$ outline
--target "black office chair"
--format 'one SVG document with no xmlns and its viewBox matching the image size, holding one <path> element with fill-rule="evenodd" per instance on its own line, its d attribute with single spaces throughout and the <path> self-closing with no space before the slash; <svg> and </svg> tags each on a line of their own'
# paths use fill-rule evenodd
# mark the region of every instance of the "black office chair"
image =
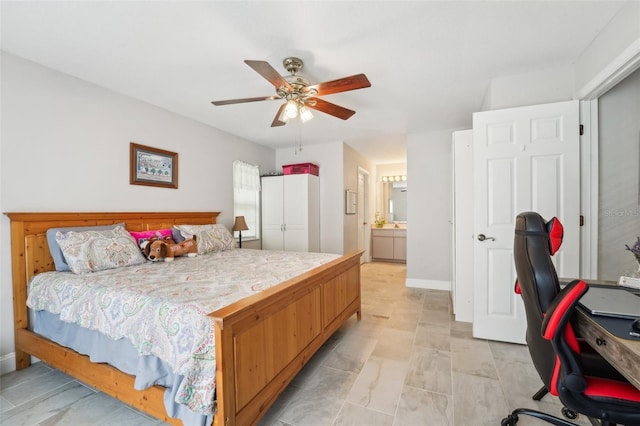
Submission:
<svg viewBox="0 0 640 426">
<path fill-rule="evenodd" d="M 590 417 L 603 419 L 607 422 L 634 424 L 640 423 L 640 404 L 634 400 L 636 393 L 640 399 L 640 392 L 632 386 L 610 365 L 576 336 L 570 324 L 565 324 L 559 337 L 571 341 L 573 358 L 580 369 L 569 370 L 556 348 L 556 343 L 543 334 L 543 324 L 548 325 L 549 312 L 567 296 L 567 290 L 561 291 L 556 272 L 551 259 L 562 243 L 563 231 L 561 223 L 555 217 L 547 222 L 538 213 L 528 212 L 517 216 L 514 243 L 514 255 L 517 277 L 516 290 L 523 298 L 527 321 L 526 339 L 532 361 L 545 387 L 533 397 L 542 397 L 547 391 L 560 398 L 565 407 L 562 412 L 566 417 L 575 418 L 575 413 L 582 413 Z M 502 420 L 502 426 L 516 425 L 519 415 L 530 415 L 556 425 L 574 425 L 569 421 L 532 409 L 518 408 Z M 567 387 L 566 381 L 578 380 L 576 374 L 591 383 L 611 383 L 611 387 L 602 391 L 598 396 L 588 396 L 594 388 Z M 615 389 L 626 388 L 625 399 Z M 570 388 L 578 390 L 579 396 L 565 390 Z M 633 415 L 624 412 L 630 407 L 637 412 Z M 565 313 L 569 319 L 572 310 Z M 571 355 L 562 355 L 567 359 Z M 577 286 L 573 284 L 568 289 Z"/>
</svg>

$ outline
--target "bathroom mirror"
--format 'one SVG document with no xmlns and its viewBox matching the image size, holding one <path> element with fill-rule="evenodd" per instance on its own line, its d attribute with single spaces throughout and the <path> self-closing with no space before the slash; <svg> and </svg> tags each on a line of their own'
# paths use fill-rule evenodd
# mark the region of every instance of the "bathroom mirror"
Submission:
<svg viewBox="0 0 640 426">
<path fill-rule="evenodd" d="M 408 188 L 406 179 L 403 181 L 393 181 L 381 182 L 380 201 L 381 215 L 387 223 L 406 223 L 407 219 L 407 192 Z"/>
</svg>

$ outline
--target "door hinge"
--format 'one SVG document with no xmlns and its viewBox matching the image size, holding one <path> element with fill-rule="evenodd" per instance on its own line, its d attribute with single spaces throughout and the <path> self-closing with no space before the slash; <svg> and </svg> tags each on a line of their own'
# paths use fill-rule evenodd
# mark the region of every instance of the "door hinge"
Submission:
<svg viewBox="0 0 640 426">
<path fill-rule="evenodd" d="M 584 135 L 584 125 L 580 124 L 579 127 L 579 135 Z"/>
<path fill-rule="evenodd" d="M 579 226 L 582 226 L 580 227 L 584 226 L 584 216 L 582 215 L 580 215 L 579 222 Z"/>
</svg>

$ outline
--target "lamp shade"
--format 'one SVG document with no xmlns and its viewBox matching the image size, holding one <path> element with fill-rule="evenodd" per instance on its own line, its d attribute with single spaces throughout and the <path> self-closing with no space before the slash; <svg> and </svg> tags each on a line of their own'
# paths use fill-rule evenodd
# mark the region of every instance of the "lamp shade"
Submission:
<svg viewBox="0 0 640 426">
<path fill-rule="evenodd" d="M 233 231 L 237 231 L 248 230 L 249 229 L 246 223 L 244 216 L 237 216 L 236 215 L 234 224 L 232 229 Z"/>
</svg>

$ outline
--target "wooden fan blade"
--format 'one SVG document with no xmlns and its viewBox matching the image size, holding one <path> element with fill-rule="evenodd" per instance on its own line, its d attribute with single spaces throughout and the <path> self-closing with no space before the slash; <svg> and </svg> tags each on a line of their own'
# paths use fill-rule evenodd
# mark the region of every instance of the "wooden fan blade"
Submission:
<svg viewBox="0 0 640 426">
<path fill-rule="evenodd" d="M 343 120 L 346 120 L 356 113 L 356 112 L 324 100 L 319 98 L 313 98 L 308 98 L 305 104 L 308 107 L 325 113 L 334 116 Z"/>
<path fill-rule="evenodd" d="M 286 91 L 290 92 L 294 90 L 289 84 L 267 61 L 248 60 L 243 61 L 252 68 L 267 80 L 278 89 L 284 87 Z"/>
<path fill-rule="evenodd" d="M 256 97 L 250 98 L 236 99 L 216 101 L 212 101 L 211 104 L 218 106 L 232 104 L 251 102 L 261 101 L 268 100 L 277 100 L 282 98 L 275 96 L 267 96 L 265 97 Z"/>
<path fill-rule="evenodd" d="M 282 126 L 288 124 L 285 122 L 280 120 L 279 118 L 287 105 L 286 102 L 282 104 L 278 110 L 276 115 L 271 125 L 271 127 L 275 127 Z"/>
<path fill-rule="evenodd" d="M 310 86 L 306 90 L 317 89 L 317 96 L 321 96 L 353 90 L 370 87 L 371 84 L 364 73 L 351 76 Z"/>
</svg>

